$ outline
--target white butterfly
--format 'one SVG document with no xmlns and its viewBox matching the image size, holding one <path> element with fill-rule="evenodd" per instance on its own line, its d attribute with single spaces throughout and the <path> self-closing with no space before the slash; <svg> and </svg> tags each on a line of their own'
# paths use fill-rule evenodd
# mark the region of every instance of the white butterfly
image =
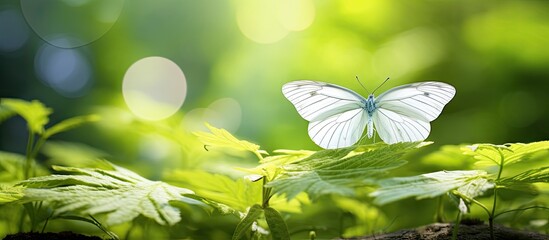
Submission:
<svg viewBox="0 0 549 240">
<path fill-rule="evenodd" d="M 349 89 L 333 84 L 307 80 L 288 82 L 282 88 L 283 95 L 293 104 L 300 115 L 309 122 L 308 131 L 310 137 L 319 146 L 326 149 L 331 149 L 351 146 L 360 140 L 366 126 L 368 139 L 372 137 L 375 128 L 380 138 L 386 143 L 391 144 L 399 142 L 412 142 L 426 139 L 430 132 L 430 122 L 437 118 L 446 104 L 452 99 L 456 91 L 454 87 L 448 84 L 439 82 L 421 82 L 404 85 L 390 89 L 376 98 L 372 93 L 366 98 Z"/>
</svg>

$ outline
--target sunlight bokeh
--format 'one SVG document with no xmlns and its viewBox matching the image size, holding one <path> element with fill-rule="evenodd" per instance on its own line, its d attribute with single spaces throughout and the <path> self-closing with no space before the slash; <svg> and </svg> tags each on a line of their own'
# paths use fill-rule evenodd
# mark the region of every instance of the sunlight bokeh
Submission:
<svg viewBox="0 0 549 240">
<path fill-rule="evenodd" d="M 85 45 L 97 40 L 107 33 L 110 28 L 115 24 L 122 11 L 124 4 L 124 0 L 102 0 L 98 1 L 80 0 L 65 0 L 50 2 L 26 0 L 20 2 L 22 11 L 27 22 L 36 34 L 44 40 L 53 45 L 63 48 L 73 48 Z"/>
<path fill-rule="evenodd" d="M 185 76 L 179 67 L 175 63 L 168 59 L 161 57 L 147 57 L 140 60 L 131 65 L 124 76 L 122 87 L 123 95 L 126 103 L 131 111 L 136 115 L 141 118 L 149 120 L 160 120 L 171 116 L 179 109 L 185 100 L 187 89 L 187 82 Z"/>
<path fill-rule="evenodd" d="M 298 80 L 315 80 L 340 85 L 366 97 L 375 89 L 375 96 L 400 85 L 424 81 L 441 81 L 456 87 L 456 95 L 432 123 L 427 140 L 435 143 L 407 156 L 408 165 L 386 175 L 411 176 L 420 173 L 472 167 L 458 153 L 460 144 L 483 143 L 498 144 L 546 140 L 549 135 L 549 93 L 549 1 L 437 1 L 357 0 L 333 1 L 313 0 L 151 1 L 97 0 L 1 0 L 0 5 L 0 98 L 37 99 L 55 111 L 48 118 L 50 127 L 72 116 L 99 114 L 101 121 L 54 136 L 53 141 L 74 142 L 101 150 L 101 157 L 132 170 L 150 179 L 162 181 L 173 175 L 184 178 L 186 173 L 205 172 L 232 179 L 249 174 L 241 169 L 257 167 L 259 163 L 250 152 L 226 154 L 197 140 L 197 132 L 208 131 L 206 123 L 259 146 L 270 153 L 278 149 L 321 150 L 308 136 L 308 123 L 284 96 L 281 87 L 288 82 Z M 367 194 L 370 189 L 362 189 L 355 197 L 325 198 L 303 208 L 303 214 L 287 215 L 290 227 L 310 225 L 317 230 L 319 239 L 330 239 L 343 234 L 368 234 L 380 229 L 389 231 L 433 222 L 436 200 L 406 201 L 381 207 L 373 205 Z M 131 237 L 147 239 L 229 239 L 239 218 L 185 208 L 182 213 L 187 221 L 171 228 L 150 226 L 145 221 L 113 227 L 122 236 L 134 227 Z M 29 135 L 24 120 L 0 108 L 0 150 L 25 155 Z M 86 152 L 61 143 L 55 151 L 38 151 L 36 161 L 51 169 L 51 164 L 70 163 L 50 160 Z M 0 216 L 0 234 L 14 230 L 8 218 Z M 98 229 L 74 224 L 70 228 L 96 234 Z M 548 195 L 514 195 L 501 198 L 540 198 Z M 67 222 L 56 223 L 52 220 L 51 231 L 62 230 Z M 308 230 L 295 234 L 297 239 L 308 237 Z M 80 158 L 69 158 L 76 165 Z M 4 169 L 0 161 L 0 177 Z M 482 213 L 471 212 L 473 218 Z M 174 171 L 187 172 L 178 176 Z"/>
</svg>

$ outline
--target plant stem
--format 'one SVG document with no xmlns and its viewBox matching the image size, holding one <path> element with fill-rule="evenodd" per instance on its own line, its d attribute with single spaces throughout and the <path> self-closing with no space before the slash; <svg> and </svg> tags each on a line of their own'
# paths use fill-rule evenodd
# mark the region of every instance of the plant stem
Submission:
<svg viewBox="0 0 549 240">
<path fill-rule="evenodd" d="M 452 235 L 452 240 L 456 240 L 457 238 L 458 233 L 461 219 L 461 211 L 458 211 L 458 212 L 455 224 L 454 223 L 454 227 Z"/>
<path fill-rule="evenodd" d="M 437 222 L 444 222 L 443 213 L 444 211 L 443 198 L 444 197 L 440 196 L 437 203 L 438 204 L 438 208 L 436 213 L 435 220 Z"/>
<path fill-rule="evenodd" d="M 269 207 L 269 201 L 271 197 L 271 188 L 266 188 L 265 186 L 268 182 L 267 177 L 263 175 L 262 195 L 262 207 L 265 208 Z"/>
<path fill-rule="evenodd" d="M 494 188 L 493 197 L 493 203 L 492 210 L 489 215 L 489 222 L 490 236 L 492 240 L 496 239 L 495 238 L 494 233 L 494 218 L 496 210 L 497 200 L 497 193 L 498 187 L 497 184 Z M 505 158 L 500 148 L 497 148 L 500 158 L 499 169 L 497 177 L 495 181 L 497 183 L 500 179 L 503 171 Z"/>
<path fill-rule="evenodd" d="M 523 211 L 531 209 L 540 209 L 549 210 L 549 207 L 541 206 L 531 206 L 529 207 L 522 208 L 518 209 L 515 209 L 504 211 L 494 215 L 493 218 L 495 218 L 499 216 L 507 213 L 519 211 Z"/>
<path fill-rule="evenodd" d="M 25 180 L 29 178 L 30 176 L 32 165 L 32 157 L 34 138 L 34 134 L 30 129 L 29 131 L 29 135 L 27 144 L 26 149 L 26 160 L 25 167 L 24 178 Z"/>
</svg>

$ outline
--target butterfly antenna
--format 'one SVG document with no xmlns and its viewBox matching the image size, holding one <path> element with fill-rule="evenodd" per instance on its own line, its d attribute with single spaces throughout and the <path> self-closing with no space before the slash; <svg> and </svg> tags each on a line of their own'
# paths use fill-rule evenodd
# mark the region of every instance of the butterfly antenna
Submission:
<svg viewBox="0 0 549 240">
<path fill-rule="evenodd" d="M 389 77 L 388 77 L 376 88 L 375 88 L 373 92 L 372 93 L 372 94 L 377 90 L 383 85 L 391 78 Z"/>
<path fill-rule="evenodd" d="M 359 78 L 356 74 L 355 77 L 359 84 L 368 92 L 369 92 L 361 82 L 359 79 Z"/>
</svg>

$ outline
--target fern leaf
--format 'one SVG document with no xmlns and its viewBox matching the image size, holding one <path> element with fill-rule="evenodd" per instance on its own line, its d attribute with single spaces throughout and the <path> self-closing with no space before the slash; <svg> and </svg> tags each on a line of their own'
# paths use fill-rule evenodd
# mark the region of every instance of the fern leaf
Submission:
<svg viewBox="0 0 549 240">
<path fill-rule="evenodd" d="M 106 222 L 109 226 L 131 221 L 140 214 L 153 219 L 161 225 L 173 225 L 181 220 L 179 209 L 170 205 L 168 201 L 179 201 L 198 205 L 197 201 L 182 195 L 189 194 L 195 194 L 190 190 L 173 186 L 163 182 L 148 180 L 124 168 L 111 164 L 112 169 L 80 168 L 54 166 L 54 170 L 70 175 L 53 175 L 28 179 L 21 182 L 21 185 L 26 186 L 25 195 L 22 202 L 43 201 L 52 205 L 56 215 L 70 212 L 74 212 L 84 215 L 106 214 L 107 218 Z"/>
</svg>

